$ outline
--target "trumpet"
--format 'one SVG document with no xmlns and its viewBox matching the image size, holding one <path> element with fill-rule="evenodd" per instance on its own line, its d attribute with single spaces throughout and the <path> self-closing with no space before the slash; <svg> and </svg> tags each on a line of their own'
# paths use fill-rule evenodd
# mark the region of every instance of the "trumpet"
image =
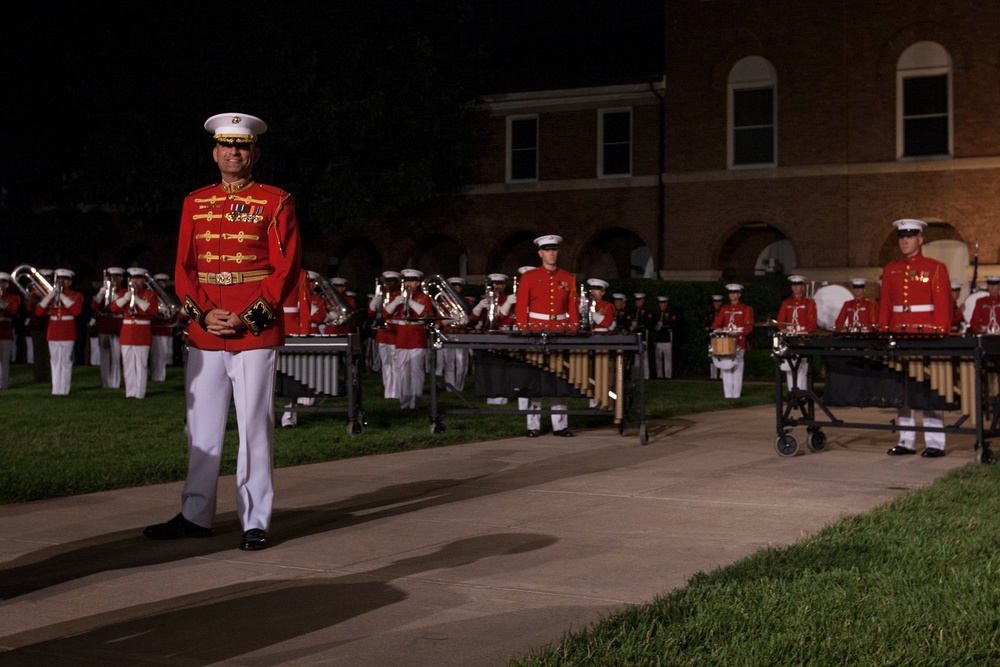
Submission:
<svg viewBox="0 0 1000 667">
<path fill-rule="evenodd" d="M 30 265 L 25 264 L 17 267 L 11 272 L 12 281 L 14 285 L 28 301 L 37 301 L 56 288 L 41 273 L 38 269 Z"/>
<path fill-rule="evenodd" d="M 593 316 L 596 312 L 596 301 L 587 290 L 585 284 L 581 282 L 579 293 L 579 306 L 580 320 L 579 327 L 581 331 L 588 331 L 592 328 Z"/>
<path fill-rule="evenodd" d="M 437 311 L 444 320 L 448 320 L 455 326 L 466 326 L 470 320 L 471 308 L 468 304 L 441 275 L 434 275 L 426 278 L 421 282 L 422 289 L 430 298 Z"/>
<path fill-rule="evenodd" d="M 105 271 L 103 275 L 103 283 L 100 293 L 103 295 L 101 307 L 101 312 L 106 313 L 110 312 L 110 303 L 115 294 L 114 284 L 111 278 L 111 274 Z"/>
<path fill-rule="evenodd" d="M 485 323 L 486 330 L 493 331 L 498 328 L 498 301 L 495 289 L 492 284 L 487 284 L 485 293 L 487 302 L 487 315 Z"/>
</svg>

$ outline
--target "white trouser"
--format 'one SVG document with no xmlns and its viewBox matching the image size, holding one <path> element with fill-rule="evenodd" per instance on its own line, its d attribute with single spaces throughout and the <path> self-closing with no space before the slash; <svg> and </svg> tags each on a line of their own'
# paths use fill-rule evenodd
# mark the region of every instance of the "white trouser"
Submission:
<svg viewBox="0 0 1000 667">
<path fill-rule="evenodd" d="M 75 341 L 48 341 L 52 379 L 52 395 L 66 395 L 70 394 Z"/>
<path fill-rule="evenodd" d="M 99 336 L 93 336 L 89 338 L 89 344 L 90 358 L 89 365 L 94 366 L 100 366 L 100 341 Z"/>
<path fill-rule="evenodd" d="M 152 338 L 152 345 L 150 350 L 149 375 L 150 380 L 156 382 L 166 381 L 166 367 L 172 355 L 172 346 L 173 340 L 171 336 L 155 335 Z"/>
<path fill-rule="evenodd" d="M 793 380 L 797 381 L 795 387 L 800 390 L 807 390 L 809 362 L 805 359 L 800 359 L 796 376 L 794 379 L 790 363 L 785 370 L 787 386 L 789 390 L 793 390 Z"/>
<path fill-rule="evenodd" d="M 422 348 L 396 348 L 393 359 L 395 367 L 395 376 L 397 387 L 397 393 L 402 409 L 416 409 L 418 400 L 422 396 L 425 377 L 426 349 Z"/>
<path fill-rule="evenodd" d="M 0 340 L 0 389 L 7 389 L 9 386 L 9 369 L 11 358 L 11 352 L 14 347 L 14 340 Z"/>
<path fill-rule="evenodd" d="M 553 431 L 563 430 L 568 428 L 568 416 L 565 414 L 557 414 L 563 412 L 567 409 L 568 399 L 564 397 L 553 397 L 551 400 L 551 422 Z M 540 409 L 542 401 L 538 398 L 519 399 L 519 409 Z M 541 426 L 541 414 L 527 414 L 527 430 L 540 430 Z M 523 408 L 520 403 L 521 399 L 527 401 L 527 407 Z"/>
<path fill-rule="evenodd" d="M 125 386 L 125 397 L 141 399 L 145 397 L 148 378 L 148 363 L 150 352 L 150 346 L 121 345 L 123 371 Z"/>
<path fill-rule="evenodd" d="M 468 369 L 468 351 L 463 349 L 445 348 L 437 351 L 435 375 L 442 376 L 447 386 L 454 387 L 457 392 L 462 392 Z"/>
<path fill-rule="evenodd" d="M 119 336 L 112 334 L 99 334 L 102 388 L 118 388 L 121 384 L 121 349 Z"/>
<path fill-rule="evenodd" d="M 395 351 L 395 346 L 382 343 L 377 343 L 377 351 L 381 366 L 381 371 L 384 388 L 384 398 L 389 399 L 398 397 L 398 384 L 393 359 Z"/>
<path fill-rule="evenodd" d="M 724 389 L 724 396 L 727 398 L 739 398 L 741 394 L 742 388 L 744 365 L 744 351 L 740 349 L 737 353 L 735 363 L 731 369 L 724 370 L 720 370 Z"/>
<path fill-rule="evenodd" d="M 911 409 L 901 408 L 897 410 L 897 423 L 900 428 L 898 445 L 911 450 L 915 449 L 916 431 L 902 430 L 907 426 L 915 426 L 915 410 Z M 945 432 L 923 432 L 925 448 L 945 450 Z M 922 426 L 927 427 L 934 427 L 939 428 L 943 426 L 943 411 L 935 410 L 923 410 L 922 415 Z"/>
<path fill-rule="evenodd" d="M 655 359 L 657 370 L 657 377 L 670 379 L 672 376 L 672 342 L 657 342 L 655 345 Z"/>
<path fill-rule="evenodd" d="M 276 351 L 273 347 L 239 352 L 207 351 L 190 347 L 185 371 L 187 431 L 189 445 L 188 473 L 182 493 L 182 514 L 198 526 L 212 527 L 216 511 L 218 478 L 230 401 L 235 403 L 239 442 L 236 477 L 237 491 L 237 510 L 243 530 L 258 529 L 269 530 L 273 503 L 272 462 L 274 435 L 274 398 Z"/>
</svg>

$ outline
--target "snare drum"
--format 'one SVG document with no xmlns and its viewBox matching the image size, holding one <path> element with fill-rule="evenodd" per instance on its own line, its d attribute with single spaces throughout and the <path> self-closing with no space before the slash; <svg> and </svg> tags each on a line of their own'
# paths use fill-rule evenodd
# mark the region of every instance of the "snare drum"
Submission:
<svg viewBox="0 0 1000 667">
<path fill-rule="evenodd" d="M 728 370 L 734 367 L 736 363 L 738 350 L 737 339 L 734 334 L 723 332 L 714 332 L 710 338 L 710 348 L 713 365 L 720 370 Z"/>
</svg>

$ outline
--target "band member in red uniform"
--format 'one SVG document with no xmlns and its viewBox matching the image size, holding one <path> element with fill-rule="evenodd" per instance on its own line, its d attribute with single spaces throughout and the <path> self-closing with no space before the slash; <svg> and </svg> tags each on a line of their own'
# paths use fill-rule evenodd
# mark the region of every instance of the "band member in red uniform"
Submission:
<svg viewBox="0 0 1000 667">
<path fill-rule="evenodd" d="M 120 388 L 122 371 L 120 336 L 122 324 L 122 314 L 111 310 L 111 304 L 126 292 L 122 284 L 125 274 L 124 268 L 112 266 L 104 270 L 107 283 L 107 290 L 103 285 L 92 300 L 91 307 L 94 312 L 100 354 L 101 384 L 104 388 Z"/>
<path fill-rule="evenodd" d="M 13 318 L 17 315 L 21 301 L 20 297 L 11 290 L 12 276 L 8 273 L 0 271 L 0 389 L 9 389 L 9 367 L 14 346 Z"/>
<path fill-rule="evenodd" d="M 172 361 L 173 353 L 173 336 L 174 326 L 177 322 L 176 314 L 172 315 L 162 302 L 158 312 L 151 321 L 152 344 L 150 349 L 149 366 L 149 381 L 162 382 L 166 380 L 166 366 Z M 157 273 L 152 277 L 165 293 L 169 294 L 171 290 L 169 286 L 170 276 L 165 273 Z"/>
<path fill-rule="evenodd" d="M 146 273 L 143 268 L 128 268 L 129 287 L 122 296 L 112 302 L 111 307 L 112 311 L 123 316 L 121 336 L 122 361 L 126 398 L 144 399 L 148 378 L 148 362 L 152 342 L 151 319 L 160 310 L 157 294 L 146 285 Z"/>
<path fill-rule="evenodd" d="M 741 302 L 743 286 L 736 283 L 726 285 L 729 303 L 721 307 L 713 320 L 712 329 L 717 332 L 727 333 L 736 337 L 736 344 L 737 350 L 733 365 L 729 368 L 720 369 L 724 390 L 724 397 L 729 398 L 739 398 L 741 394 L 744 368 L 744 358 L 746 347 L 746 338 L 751 332 L 753 327 L 754 315 L 752 307 Z"/>
<path fill-rule="evenodd" d="M 853 278 L 851 282 L 851 291 L 853 298 L 843 304 L 839 314 L 835 321 L 835 327 L 836 331 L 859 332 L 867 332 L 874 331 L 878 325 L 879 307 L 876 301 L 865 296 L 866 279 L 862 278 Z"/>
<path fill-rule="evenodd" d="M 188 359 L 185 368 L 189 454 L 188 475 L 182 493 L 182 512 L 166 523 L 149 526 L 143 533 L 153 539 L 211 536 L 215 516 L 218 478 L 230 401 L 234 401 L 239 435 L 236 507 L 243 531 L 240 549 L 257 550 L 267 547 L 273 502 L 274 394 L 277 348 L 285 339 L 281 306 L 300 278 L 301 250 L 295 203 L 288 191 L 254 181 L 251 170 L 261 155 L 256 140 L 268 128 L 261 119 L 238 112 L 211 116 L 204 125 L 215 140 L 212 156 L 220 171 L 221 182 L 194 191 L 184 201 L 179 233 L 175 277 L 176 292 L 190 318 Z"/>
<path fill-rule="evenodd" d="M 381 294 L 373 296 L 369 304 L 368 314 L 374 325 L 376 353 L 382 376 L 384 391 L 384 399 L 399 398 L 397 380 L 393 361 L 396 339 L 396 327 L 389 323 L 385 317 L 385 305 L 400 295 L 401 273 L 394 271 L 384 271 L 381 275 Z"/>
<path fill-rule="evenodd" d="M 995 335 L 1000 333 L 1000 292 L 1000 276 L 991 275 L 987 277 L 987 295 L 976 300 L 970 324 L 973 333 Z"/>
<path fill-rule="evenodd" d="M 329 321 L 334 315 L 327 310 L 326 323 L 321 323 L 319 327 L 321 333 L 334 335 L 351 333 L 357 330 L 357 320 L 355 315 L 357 307 L 355 298 L 347 293 L 347 280 L 341 277 L 335 277 L 329 280 L 333 289 L 340 297 L 349 310 L 346 321 L 338 324 Z"/>
<path fill-rule="evenodd" d="M 516 297 L 516 321 L 520 330 L 542 330 L 573 331 L 579 328 L 579 308 L 574 275 L 557 267 L 559 247 L 563 237 L 556 235 L 545 235 L 534 239 L 542 265 L 521 274 Z M 568 427 L 568 417 L 565 413 L 569 400 L 565 397 L 551 397 L 551 421 L 554 435 L 562 437 L 574 437 Z M 536 437 L 540 434 L 541 422 L 540 414 L 528 414 L 527 419 L 527 437 Z M 541 408 L 541 397 L 530 397 L 529 409 L 536 410 Z"/>
<path fill-rule="evenodd" d="M 813 333 L 817 327 L 817 308 L 814 300 L 805 296 L 806 288 L 806 278 L 800 275 L 792 275 L 787 278 L 791 284 L 792 295 L 781 303 L 778 314 L 779 330 L 787 334 L 802 335 L 808 335 Z M 807 388 L 808 368 L 808 361 L 803 357 L 799 362 L 798 371 L 794 379 L 790 364 L 786 361 L 781 364 L 786 372 L 787 385 L 789 389 L 796 388 L 803 390 Z"/>
<path fill-rule="evenodd" d="M 487 276 L 488 287 L 487 292 L 481 300 L 475 304 L 471 312 L 470 321 L 475 323 L 476 330 L 494 331 L 512 327 L 516 322 L 514 311 L 516 300 L 513 295 L 508 296 L 505 292 L 508 280 L 508 275 L 501 273 L 492 273 Z M 487 397 L 486 403 L 490 405 L 505 405 L 509 401 L 506 396 Z"/>
<path fill-rule="evenodd" d="M 420 284 L 424 274 L 417 269 L 405 269 L 401 271 L 402 281 L 402 291 L 386 304 L 384 314 L 387 322 L 394 326 L 396 334 L 393 361 L 401 409 L 416 409 L 419 399 L 423 394 L 427 345 L 427 322 L 436 315 L 433 303 L 429 296 L 420 291 Z"/>
<path fill-rule="evenodd" d="M 602 279 L 592 278 L 586 281 L 587 288 L 593 303 L 593 311 L 591 315 L 591 324 L 593 332 L 609 332 L 615 328 L 615 305 L 603 299 L 608 283 Z"/>
<path fill-rule="evenodd" d="M 83 295 L 71 289 L 72 280 L 75 274 L 72 270 L 57 268 L 54 274 L 55 287 L 41 299 L 35 309 L 36 316 L 48 315 L 47 337 L 51 371 L 53 395 L 68 395 L 70 391 L 74 358 L 74 349 L 76 338 L 76 319 L 83 311 Z"/>
<path fill-rule="evenodd" d="M 442 348 L 436 352 L 436 362 L 435 375 L 443 379 L 446 390 L 462 392 L 464 388 L 465 379 L 468 373 L 469 351 L 464 349 L 448 348 Z M 477 304 L 470 298 L 461 295 L 466 283 L 466 279 L 461 277 L 449 277 L 447 282 L 455 292 L 468 305 L 470 312 Z M 465 332 L 469 328 L 468 324 L 461 326 L 454 322 L 443 324 L 441 329 L 443 334 Z M 470 315 L 470 323 L 475 318 Z"/>
<path fill-rule="evenodd" d="M 880 300 L 880 327 L 895 333 L 935 334 L 945 335 L 950 331 L 952 312 L 949 275 L 945 263 L 922 256 L 923 230 L 927 223 L 914 219 L 900 219 L 892 224 L 897 229 L 899 247 L 903 257 L 884 267 Z M 943 432 L 924 431 L 925 448 L 922 457 L 944 457 L 945 437 Z M 901 430 L 898 444 L 888 451 L 889 456 L 915 454 L 915 431 Z M 943 412 L 939 410 L 923 410 L 923 427 L 943 427 Z M 896 423 L 901 427 L 916 425 L 913 408 L 899 408 Z"/>
</svg>

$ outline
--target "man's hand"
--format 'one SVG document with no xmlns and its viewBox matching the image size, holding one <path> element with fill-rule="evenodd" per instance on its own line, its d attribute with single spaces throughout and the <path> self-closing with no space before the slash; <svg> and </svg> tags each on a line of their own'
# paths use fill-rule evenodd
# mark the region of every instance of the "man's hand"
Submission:
<svg viewBox="0 0 1000 667">
<path fill-rule="evenodd" d="M 213 309 L 206 314 L 205 319 L 205 327 L 208 332 L 221 337 L 235 336 L 247 328 L 237 314 L 220 309 Z"/>
</svg>

